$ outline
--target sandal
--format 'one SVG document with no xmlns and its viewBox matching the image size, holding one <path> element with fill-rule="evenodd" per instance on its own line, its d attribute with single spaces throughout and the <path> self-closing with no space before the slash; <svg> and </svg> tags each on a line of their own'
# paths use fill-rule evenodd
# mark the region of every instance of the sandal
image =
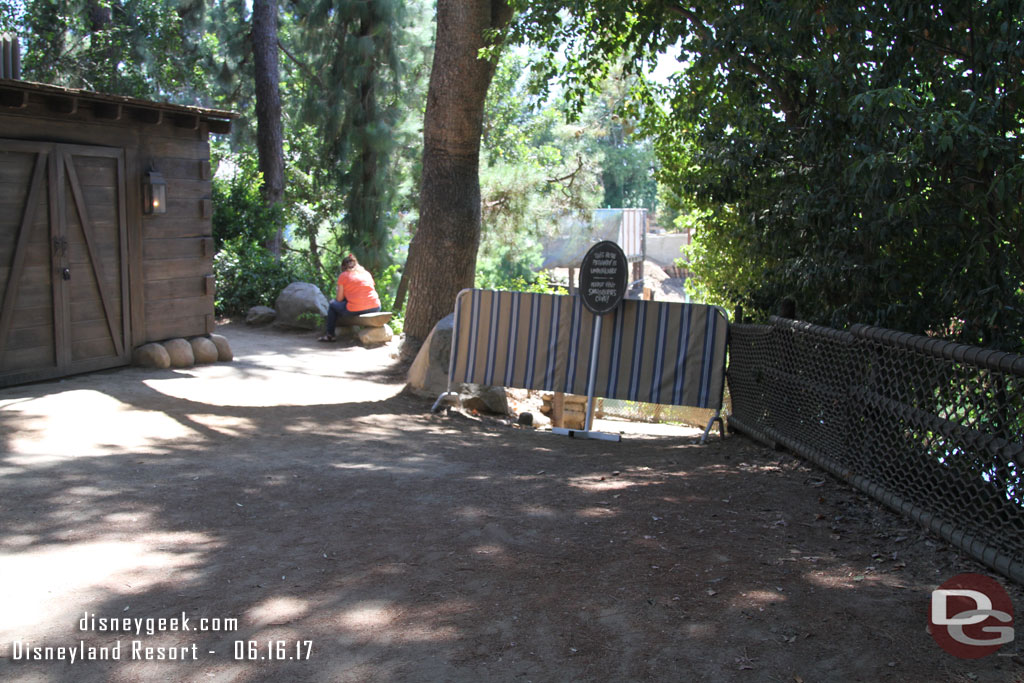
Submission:
<svg viewBox="0 0 1024 683">
<path fill-rule="evenodd" d="M 333 335 L 325 334 L 317 339 L 317 341 L 322 342 L 334 342 L 337 338 Z"/>
</svg>

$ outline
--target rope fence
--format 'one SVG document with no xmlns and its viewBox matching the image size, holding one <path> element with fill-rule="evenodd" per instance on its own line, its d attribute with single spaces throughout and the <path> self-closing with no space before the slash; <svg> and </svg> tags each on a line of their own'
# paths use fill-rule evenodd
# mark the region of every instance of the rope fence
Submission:
<svg viewBox="0 0 1024 683">
<path fill-rule="evenodd" d="M 783 445 L 927 528 L 987 566 L 1024 585 L 1024 357 L 862 325 L 841 331 L 774 316 L 767 325 L 732 324 L 728 381 L 732 407 L 729 426 L 767 443 Z"/>
</svg>

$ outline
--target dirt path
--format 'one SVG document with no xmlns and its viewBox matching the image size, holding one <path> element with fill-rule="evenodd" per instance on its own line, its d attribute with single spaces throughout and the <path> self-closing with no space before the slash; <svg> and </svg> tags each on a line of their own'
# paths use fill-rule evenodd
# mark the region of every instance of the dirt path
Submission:
<svg viewBox="0 0 1024 683">
<path fill-rule="evenodd" d="M 237 360 L 185 371 L 126 369 L 0 391 L 0 681 L 21 681 L 958 681 L 1024 681 L 1024 633 L 998 655 L 972 661 L 947 656 L 925 631 L 930 591 L 959 571 L 985 571 L 816 469 L 736 436 L 699 447 L 695 430 L 671 436 L 630 436 L 620 444 L 563 439 L 490 420 L 428 414 L 429 402 L 401 395 L 402 379 L 386 349 L 316 345 L 311 336 L 224 325 Z M 84 647 L 87 654 L 121 657 L 105 661 L 14 661 L 26 643 L 31 648 Z M 101 632 L 99 619 L 139 619 L 141 634 Z M 147 621 L 186 617 L 190 631 L 171 630 L 182 625 Z M 146 661 L 145 656 L 183 656 L 185 661 Z M 1011 589 L 1018 611 L 1024 608 L 1020 590 Z"/>
</svg>

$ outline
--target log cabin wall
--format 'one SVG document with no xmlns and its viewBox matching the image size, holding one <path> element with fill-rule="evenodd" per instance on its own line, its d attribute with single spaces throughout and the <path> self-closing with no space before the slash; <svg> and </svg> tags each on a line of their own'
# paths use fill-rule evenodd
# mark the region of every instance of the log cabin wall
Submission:
<svg viewBox="0 0 1024 683">
<path fill-rule="evenodd" d="M 0 82 L 0 386 L 49 378 L 130 363 L 132 350 L 146 342 L 206 334 L 213 331 L 213 248 L 209 134 L 229 132 L 233 113 L 156 103 L 9 80 Z M 150 169 L 161 172 L 166 182 L 167 213 L 143 215 L 142 177 Z"/>
</svg>

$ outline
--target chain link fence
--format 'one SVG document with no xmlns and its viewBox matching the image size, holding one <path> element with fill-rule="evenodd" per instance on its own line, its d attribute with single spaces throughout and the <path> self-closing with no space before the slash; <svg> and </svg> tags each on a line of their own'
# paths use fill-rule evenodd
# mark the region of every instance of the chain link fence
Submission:
<svg viewBox="0 0 1024 683">
<path fill-rule="evenodd" d="M 732 324 L 728 381 L 733 405 L 729 425 L 767 443 L 783 445 L 926 527 L 976 559 L 1020 584 L 1024 584 L 1024 357 L 861 325 L 845 332 L 773 316 L 768 325 Z"/>
</svg>

